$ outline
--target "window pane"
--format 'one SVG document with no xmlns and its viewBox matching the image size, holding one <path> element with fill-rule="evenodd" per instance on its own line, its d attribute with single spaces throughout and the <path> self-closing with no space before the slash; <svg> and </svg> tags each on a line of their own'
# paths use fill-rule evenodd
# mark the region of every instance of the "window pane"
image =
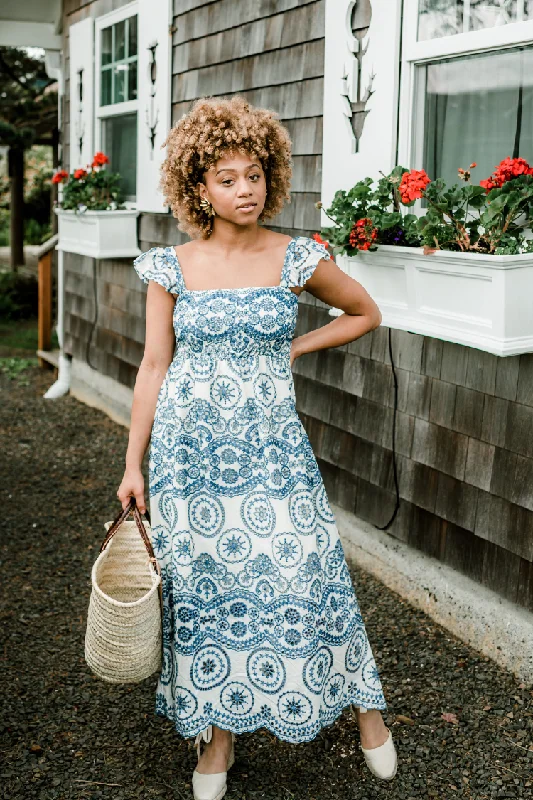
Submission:
<svg viewBox="0 0 533 800">
<path fill-rule="evenodd" d="M 102 121 L 102 127 L 103 149 L 110 160 L 109 168 L 114 172 L 120 173 L 122 188 L 128 200 L 134 200 L 136 193 L 136 176 L 137 118 L 136 113 L 111 117 Z"/>
<path fill-rule="evenodd" d="M 438 38 L 459 33 L 463 31 L 463 2 L 460 0 L 420 0 L 419 9 L 419 21 L 418 40 L 424 40 Z"/>
<path fill-rule="evenodd" d="M 101 64 L 104 65 L 111 63 L 112 57 L 112 28 L 111 26 L 102 30 L 101 53 Z"/>
<path fill-rule="evenodd" d="M 114 67 L 113 71 L 114 79 L 114 103 L 124 102 L 126 98 L 125 95 L 126 80 L 127 64 L 122 64 Z"/>
<path fill-rule="evenodd" d="M 469 26 L 469 30 L 476 30 L 493 27 L 506 24 L 517 21 L 517 0 L 482 0 L 479 2 L 471 4 Z"/>
<path fill-rule="evenodd" d="M 497 164 L 506 156 L 521 157 L 533 162 L 533 47 L 503 50 L 492 53 L 447 60 L 427 65 L 424 144 L 424 167 L 431 178 L 442 177 L 449 183 L 458 183 L 457 167 L 467 168 L 474 160 L 478 165 L 473 175 L 473 181 L 477 183 L 490 175 Z"/>
<path fill-rule="evenodd" d="M 433 39 L 465 32 L 490 28 L 533 18 L 533 0 L 471 0 L 467 3 L 463 0 L 420 0 L 419 11 L 419 27 L 418 36 L 419 40 Z"/>
<path fill-rule="evenodd" d="M 101 101 L 100 103 L 102 106 L 111 104 L 112 102 L 111 86 L 112 76 L 112 68 L 108 68 L 102 71 L 101 76 Z"/>
<path fill-rule="evenodd" d="M 137 99 L 137 61 L 129 62 L 128 77 L 128 100 L 133 100 Z"/>
<path fill-rule="evenodd" d="M 129 17 L 129 32 L 128 36 L 129 40 L 128 49 L 128 57 L 131 57 L 137 55 L 137 16 Z"/>
<path fill-rule="evenodd" d="M 125 21 L 123 21 L 118 23 L 114 25 L 115 31 L 115 48 L 113 61 L 117 61 L 125 58 Z"/>
<path fill-rule="evenodd" d="M 102 46 L 101 65 L 101 81 L 100 106 L 106 106 L 137 100 L 137 16 L 133 15 L 120 22 L 102 30 L 101 42 Z"/>
</svg>

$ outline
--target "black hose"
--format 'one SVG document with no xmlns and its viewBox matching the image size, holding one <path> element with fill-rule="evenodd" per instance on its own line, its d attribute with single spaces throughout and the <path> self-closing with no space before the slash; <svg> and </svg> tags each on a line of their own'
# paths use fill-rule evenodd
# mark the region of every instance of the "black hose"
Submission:
<svg viewBox="0 0 533 800">
<path fill-rule="evenodd" d="M 89 353 L 93 335 L 95 330 L 98 318 L 97 280 L 97 268 L 96 266 L 97 260 L 93 258 L 93 283 L 94 305 L 94 317 L 86 344 L 85 357 L 86 362 L 91 368 L 96 369 L 96 368 L 91 362 Z"/>
<path fill-rule="evenodd" d="M 400 506 L 400 500 L 396 459 L 396 421 L 398 405 L 398 385 L 393 356 L 392 347 L 392 330 L 389 326 L 388 331 L 388 336 L 389 352 L 394 382 L 394 400 L 393 413 L 392 436 L 392 448 L 393 470 L 396 495 L 396 502 L 394 510 L 388 522 L 382 526 L 374 525 L 378 530 L 386 530 L 392 523 L 396 516 Z"/>
</svg>

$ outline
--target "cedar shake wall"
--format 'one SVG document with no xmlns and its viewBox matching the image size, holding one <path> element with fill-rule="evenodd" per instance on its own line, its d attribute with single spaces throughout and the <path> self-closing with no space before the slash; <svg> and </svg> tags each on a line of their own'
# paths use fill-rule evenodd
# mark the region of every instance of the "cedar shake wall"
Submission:
<svg viewBox="0 0 533 800">
<path fill-rule="evenodd" d="M 424 336 L 392 330 L 392 344 L 398 384 L 396 454 L 401 503 L 389 534 L 440 560 L 522 606 L 533 609 L 533 354 L 505 358 Z M 255 104 L 277 109 L 293 140 L 294 169 L 292 202 L 267 226 L 282 233 L 309 235 L 320 228 L 320 216 L 313 204 L 320 199 L 322 136 L 324 1 L 279 0 L 259 5 L 243 0 L 176 0 L 174 10 L 172 114 L 175 123 L 199 96 L 242 94 Z M 301 356 L 293 366 L 298 411 L 309 435 L 331 500 L 380 527 L 387 522 L 396 506 L 392 463 L 393 381 L 388 349 L 388 329 L 383 326 L 348 345 Z M 94 314 L 93 269 L 97 276 L 98 320 L 90 351 L 91 363 L 100 371 L 133 388 L 144 341 L 145 288 L 131 267 L 131 260 L 102 261 L 66 254 L 66 350 L 84 361 L 86 345 Z M 178 244 L 186 240 L 170 214 L 143 214 L 139 221 L 139 245 L 143 251 L 154 245 Z M 124 5 L 118 0 L 73 1 L 65 3 L 66 97 L 68 101 L 68 23 Z M 333 321 L 325 305 L 305 292 L 300 297 L 297 335 Z M 68 167 L 68 102 L 65 107 L 64 150 Z"/>
<path fill-rule="evenodd" d="M 501 357 L 453 343 L 392 329 L 392 351 L 398 385 L 398 408 L 396 420 L 396 458 L 401 506 L 388 532 L 398 539 L 446 563 L 512 601 L 533 611 L 533 354 Z M 353 343 L 301 356 L 293 365 L 298 411 L 312 443 L 331 500 L 378 527 L 387 524 L 395 507 L 392 443 L 394 384 L 388 346 L 388 328 L 381 326 Z M 300 308 L 297 335 L 332 320 L 321 302 Z"/>
<path fill-rule="evenodd" d="M 290 235 L 308 235 L 320 229 L 320 213 L 313 205 L 320 199 L 321 173 L 324 54 L 324 0 L 277 0 L 259 6 L 246 0 L 175 0 L 172 72 L 172 124 L 190 110 L 196 99 L 205 96 L 228 96 L 239 93 L 255 105 L 271 108 L 279 113 L 280 119 L 289 131 L 293 145 L 293 174 L 291 200 L 277 217 L 267 223 L 267 227 Z M 143 215 L 140 224 L 140 246 L 143 250 L 153 245 L 181 244 L 188 238 L 176 229 L 176 222 L 171 215 Z"/>
</svg>

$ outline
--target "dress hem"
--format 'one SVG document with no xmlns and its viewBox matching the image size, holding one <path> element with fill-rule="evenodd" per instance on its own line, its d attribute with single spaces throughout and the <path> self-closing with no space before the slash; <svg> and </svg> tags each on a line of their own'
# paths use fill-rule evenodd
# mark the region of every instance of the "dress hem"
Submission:
<svg viewBox="0 0 533 800">
<path fill-rule="evenodd" d="M 313 741 L 323 728 L 330 727 L 336 723 L 346 708 L 351 705 L 369 710 L 378 710 L 382 711 L 387 710 L 387 702 L 371 704 L 365 704 L 360 702 L 354 697 L 339 708 L 337 713 L 333 719 L 321 725 L 316 732 L 311 736 L 299 739 L 292 738 L 288 738 L 279 734 L 268 721 L 262 721 L 257 724 L 237 729 L 234 727 L 221 724 L 215 719 L 210 716 L 207 719 L 197 730 L 185 736 L 176 724 L 175 729 L 184 739 L 193 738 L 201 731 L 211 724 L 225 730 L 230 731 L 237 735 L 244 733 L 254 732 L 262 728 L 266 729 L 278 739 L 290 743 L 298 744 Z M 175 723 L 175 722 L 174 718 L 163 711 L 156 709 L 156 715 L 169 719 Z"/>
</svg>

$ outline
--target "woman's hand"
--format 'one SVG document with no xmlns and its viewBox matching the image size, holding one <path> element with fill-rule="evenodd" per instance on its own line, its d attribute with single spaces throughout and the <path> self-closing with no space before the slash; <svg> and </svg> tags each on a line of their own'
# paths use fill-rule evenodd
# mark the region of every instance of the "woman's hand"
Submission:
<svg viewBox="0 0 533 800">
<path fill-rule="evenodd" d="M 146 505 L 144 495 L 144 479 L 140 468 L 127 467 L 124 474 L 122 481 L 117 492 L 117 496 L 122 505 L 122 508 L 125 509 L 129 502 L 131 496 L 135 496 L 137 508 L 141 513 L 145 513 L 146 509 Z"/>
</svg>

